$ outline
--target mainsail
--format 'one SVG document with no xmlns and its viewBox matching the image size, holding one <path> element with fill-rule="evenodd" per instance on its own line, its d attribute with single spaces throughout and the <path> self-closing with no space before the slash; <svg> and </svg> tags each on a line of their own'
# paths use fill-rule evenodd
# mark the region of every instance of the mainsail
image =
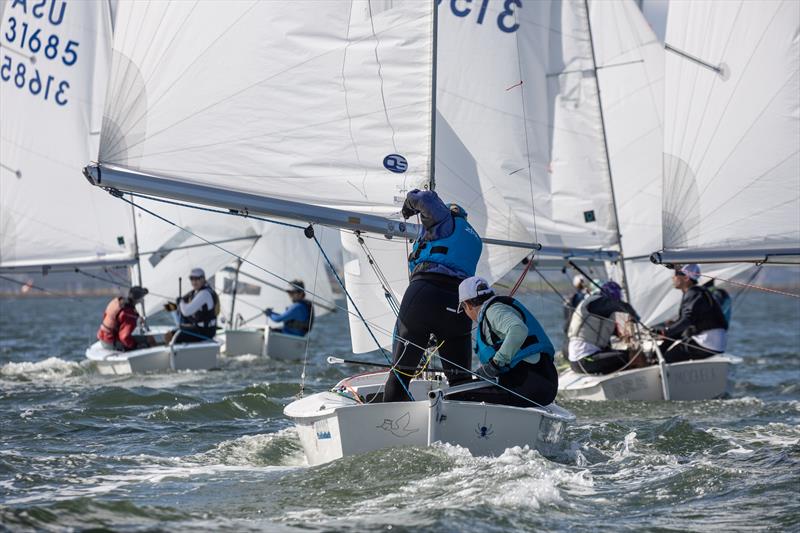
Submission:
<svg viewBox="0 0 800 533">
<path fill-rule="evenodd" d="M 394 214 L 405 190 L 426 185 L 430 176 L 432 33 L 432 6 L 424 2 L 380 2 L 328 0 L 315 2 L 204 2 L 122 3 L 118 10 L 113 63 L 100 146 L 100 164 L 157 176 L 163 184 L 172 180 L 188 190 L 193 185 L 363 213 Z"/>
<path fill-rule="evenodd" d="M 3 2 L 0 57 L 0 113 L 2 120 L 0 127 L 0 271 L 30 271 L 71 270 L 77 267 L 107 267 L 131 264 L 134 260 L 133 235 L 130 217 L 119 202 L 80 179 L 80 167 L 97 156 L 103 96 L 110 63 L 111 24 L 108 2 L 59 2 L 49 9 L 36 8 L 32 3 Z"/>
<path fill-rule="evenodd" d="M 723 261 L 778 262 L 800 262 L 800 64 L 800 2 L 759 1 L 726 2 L 696 1 L 672 3 L 670 7 L 667 34 L 664 160 L 663 251 L 653 258 L 664 262 L 719 262 Z"/>
</svg>

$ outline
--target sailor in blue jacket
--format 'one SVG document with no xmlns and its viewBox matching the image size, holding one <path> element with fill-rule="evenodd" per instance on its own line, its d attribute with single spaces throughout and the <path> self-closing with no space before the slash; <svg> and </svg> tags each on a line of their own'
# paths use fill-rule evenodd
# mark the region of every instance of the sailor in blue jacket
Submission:
<svg viewBox="0 0 800 533">
<path fill-rule="evenodd" d="M 393 362 L 403 369 L 414 369 L 419 363 L 432 333 L 440 344 L 439 351 L 445 370 L 460 370 L 448 375 L 451 382 L 465 375 L 458 367 L 469 369 L 471 360 L 471 321 L 462 313 L 457 313 L 458 301 L 458 285 L 464 279 L 474 275 L 482 249 L 482 241 L 477 233 L 467 221 L 467 213 L 455 204 L 447 206 L 434 191 L 411 190 L 407 196 L 401 212 L 405 219 L 419 213 L 423 229 L 409 257 L 410 284 L 403 297 L 395 330 L 396 337 L 393 346 Z M 410 378 L 398 372 L 390 372 L 384 391 L 384 401 L 390 402 L 410 400 L 406 391 Z"/>
<path fill-rule="evenodd" d="M 305 299 L 304 282 L 300 280 L 293 280 L 286 291 L 293 302 L 282 314 L 275 313 L 271 308 L 266 309 L 265 313 L 269 319 L 275 322 L 283 323 L 283 328 L 275 330 L 289 335 L 304 336 L 309 333 L 313 324 L 314 315 L 312 303 Z"/>
<path fill-rule="evenodd" d="M 460 306 L 468 317 L 477 322 L 475 351 L 481 363 L 475 374 L 487 380 L 494 381 L 499 385 L 450 395 L 450 399 L 527 407 L 552 403 L 556 396 L 558 387 L 558 375 L 553 361 L 554 349 L 552 343 L 540 324 L 530 311 L 516 299 L 506 296 L 497 296 L 484 279 L 474 276 L 463 281 L 459 288 Z"/>
</svg>

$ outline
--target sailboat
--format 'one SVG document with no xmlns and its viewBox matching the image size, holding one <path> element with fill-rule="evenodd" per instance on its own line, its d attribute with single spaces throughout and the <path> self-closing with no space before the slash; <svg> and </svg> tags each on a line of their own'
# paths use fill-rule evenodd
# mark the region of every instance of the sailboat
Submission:
<svg viewBox="0 0 800 533">
<path fill-rule="evenodd" d="M 788 4 L 724 3 L 697 2 L 670 4 L 665 50 L 661 50 L 635 12 L 608 19 L 625 6 L 593 3 L 590 20 L 595 28 L 614 22 L 614 38 L 598 31 L 594 40 L 598 58 L 596 75 L 606 108 L 612 109 L 605 122 L 625 258 L 623 270 L 611 266 L 610 273 L 626 285 L 631 302 L 648 324 L 661 322 L 677 309 L 680 293 L 669 286 L 670 269 L 655 269 L 646 262 L 653 249 L 662 250 L 652 256 L 653 263 L 705 263 L 703 271 L 709 278 L 729 279 L 753 267 L 748 261 L 759 263 L 797 262 L 800 239 L 798 196 L 784 193 L 799 188 L 797 150 L 800 140 L 797 117 L 798 49 L 792 38 L 798 31 L 797 6 Z M 562 396 L 584 399 L 688 400 L 721 397 L 729 391 L 731 367 L 739 358 L 717 354 L 706 359 L 632 369 L 603 376 L 583 375 L 568 371 L 561 375 Z M 663 87 L 652 93 L 652 104 L 636 96 L 637 89 L 651 87 L 663 71 Z M 649 183 L 641 181 L 648 167 L 661 171 Z M 645 348 L 656 350 L 655 339 L 645 340 Z M 663 168 L 652 163 L 663 152 Z M 648 125 L 653 139 L 647 147 Z M 623 95 L 626 106 L 617 106 Z M 647 121 L 647 117 L 656 115 L 659 120 Z M 743 156 L 749 165 L 736 161 Z"/>
<path fill-rule="evenodd" d="M 207 245 L 163 222 L 135 215 L 129 206 L 76 180 L 76 167 L 98 153 L 104 96 L 111 63 L 113 15 L 109 1 L 65 4 L 46 13 L 24 3 L 2 3 L 3 74 L 0 86 L 0 112 L 3 116 L 0 143 L 0 272 L 55 274 L 61 272 L 77 272 L 124 287 L 130 279 L 141 285 L 145 280 L 151 292 L 141 309 L 145 316 L 178 297 L 176 279 L 200 264 L 213 273 L 230 258 L 210 248 L 196 254 L 198 247 Z M 162 346 L 123 353 L 105 350 L 96 343 L 86 351 L 87 358 L 96 363 L 99 373 L 109 373 L 217 367 L 218 343 L 206 343 L 202 346 Z M 220 225 L 201 220 L 191 209 L 173 207 L 168 213 L 185 227 L 192 227 L 240 253 L 258 237 L 242 223 Z M 141 199 L 141 204 L 164 213 L 164 206 Z M 147 333 L 158 338 L 169 328 L 154 327 Z"/>
<path fill-rule="evenodd" d="M 333 226 L 348 233 L 350 259 L 346 259 L 345 273 L 350 313 L 359 317 L 361 329 L 350 333 L 360 343 L 364 331 L 374 351 L 392 340 L 392 303 L 402 296 L 402 278 L 383 257 L 400 257 L 404 269 L 409 239 L 417 238 L 419 226 L 398 216 L 406 192 L 414 188 L 433 188 L 468 211 L 471 223 L 484 237 L 486 248 L 478 272 L 497 278 L 539 246 L 514 215 L 500 192 L 479 175 L 475 161 L 453 130 L 436 119 L 435 64 L 435 2 L 369 1 L 202 3 L 120 4 L 110 91 L 119 96 L 107 99 L 98 161 L 83 170 L 90 183 L 108 189 L 215 206 L 241 214 L 297 220 L 309 224 L 304 233 L 313 239 L 316 226 Z M 446 398 L 453 391 L 442 374 L 422 375 L 411 385 L 417 401 L 391 404 L 371 403 L 365 398 L 387 378 L 381 373 L 352 379 L 342 387 L 293 402 L 284 412 L 298 424 L 304 448 L 312 464 L 378 447 L 445 441 L 463 445 L 479 453 L 498 453 L 511 445 L 556 446 L 573 415 L 554 405 L 524 408 L 451 401 Z M 448 141 L 462 158 L 454 161 L 448 174 L 434 176 L 437 149 Z M 373 277 L 382 289 L 375 307 L 360 309 L 365 300 L 371 301 Z M 341 445 L 354 435 L 360 435 L 358 447 Z M 329 451 L 314 453 L 322 445 Z"/>
<path fill-rule="evenodd" d="M 330 281 L 324 270 L 320 272 L 321 256 L 313 241 L 305 238 L 295 229 L 268 223 L 254 222 L 259 237 L 250 250 L 217 273 L 215 277 L 216 289 L 220 297 L 224 330 L 220 337 L 223 342 L 223 353 L 227 356 L 250 355 L 264 355 L 273 359 L 298 361 L 306 357 L 311 334 L 299 336 L 282 333 L 278 328 L 271 327 L 264 310 L 270 307 L 278 311 L 290 302 L 287 293 L 288 283 L 276 279 L 271 281 L 267 279 L 268 275 L 255 265 L 273 272 L 285 273 L 289 282 L 296 279 L 304 282 L 311 293 L 308 297 L 314 308 L 314 320 L 330 312 L 335 312 L 333 289 Z M 336 230 L 326 230 L 332 233 Z"/>
<path fill-rule="evenodd" d="M 132 267 L 131 278 L 150 290 L 143 303 L 144 316 L 150 316 L 162 311 L 164 304 L 176 301 L 185 291 L 179 282 L 194 268 L 201 268 L 211 276 L 229 262 L 229 253 L 209 243 L 217 244 L 234 253 L 245 253 L 260 237 L 246 220 L 226 221 L 189 207 L 172 207 L 167 210 L 155 200 L 137 199 L 135 204 L 156 213 L 168 214 L 178 227 L 137 210 L 133 212 L 139 247 L 138 261 Z M 221 367 L 221 343 L 215 339 L 207 339 L 200 342 L 164 344 L 164 335 L 180 324 L 173 325 L 148 325 L 139 332 L 142 338 L 150 337 L 155 341 L 155 346 L 126 351 L 107 350 L 98 341 L 86 349 L 86 358 L 94 363 L 100 374 L 119 374 L 207 370 Z"/>
<path fill-rule="evenodd" d="M 437 107 L 474 157 L 481 177 L 501 190 L 515 217 L 535 239 L 550 248 L 536 255 L 567 260 L 582 256 L 604 262 L 610 279 L 617 279 L 646 325 L 662 322 L 677 311 L 681 295 L 671 287 L 669 271 L 651 264 L 649 255 L 662 241 L 662 153 L 664 149 L 664 50 L 651 31 L 634 2 L 534 2 L 517 18 L 488 18 L 480 10 L 446 6 L 441 9 L 440 42 L 453 41 L 441 53 L 470 58 L 468 71 L 457 61 L 441 62 Z M 734 357 L 720 356 L 706 360 L 628 370 L 601 377 L 566 371 L 560 378 L 561 396 L 593 399 L 698 399 L 720 396 L 727 390 Z M 745 270 L 749 265 L 715 265 L 704 273 L 725 280 Z M 642 331 L 645 349 L 655 353 L 655 343 Z M 576 253 L 580 248 L 596 250 L 594 256 Z"/>
</svg>

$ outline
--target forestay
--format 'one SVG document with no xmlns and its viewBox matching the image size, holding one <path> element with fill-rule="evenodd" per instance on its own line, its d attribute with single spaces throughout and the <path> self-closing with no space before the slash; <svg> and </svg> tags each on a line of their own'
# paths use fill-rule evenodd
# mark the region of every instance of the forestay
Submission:
<svg viewBox="0 0 800 533">
<path fill-rule="evenodd" d="M 11 2 L 2 2 L 0 31 L 0 116 L 0 270 L 71 269 L 77 266 L 112 266 L 132 262 L 134 254 L 129 212 L 106 193 L 88 185 L 80 174 L 80 167 L 97 156 L 103 97 L 109 70 L 111 43 L 110 15 L 107 2 Z"/>
<path fill-rule="evenodd" d="M 789 248 L 800 254 L 800 77 L 800 2 L 758 1 L 728 2 L 695 1 L 670 4 L 666 43 L 670 50 L 666 58 L 665 158 L 663 231 L 663 249 L 668 252 L 713 251 L 704 255 L 713 260 L 714 251 L 733 251 L 745 257 L 750 250 Z"/>
</svg>

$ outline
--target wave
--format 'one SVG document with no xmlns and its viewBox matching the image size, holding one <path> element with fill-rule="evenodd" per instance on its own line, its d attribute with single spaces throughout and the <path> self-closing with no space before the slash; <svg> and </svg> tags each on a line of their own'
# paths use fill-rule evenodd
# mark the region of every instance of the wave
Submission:
<svg viewBox="0 0 800 533">
<path fill-rule="evenodd" d="M 30 382 L 59 382 L 71 377 L 80 376 L 87 373 L 87 366 L 79 362 L 63 360 L 57 357 L 50 357 L 44 360 L 35 362 L 9 362 L 0 367 L 0 376 L 11 381 Z"/>
</svg>

